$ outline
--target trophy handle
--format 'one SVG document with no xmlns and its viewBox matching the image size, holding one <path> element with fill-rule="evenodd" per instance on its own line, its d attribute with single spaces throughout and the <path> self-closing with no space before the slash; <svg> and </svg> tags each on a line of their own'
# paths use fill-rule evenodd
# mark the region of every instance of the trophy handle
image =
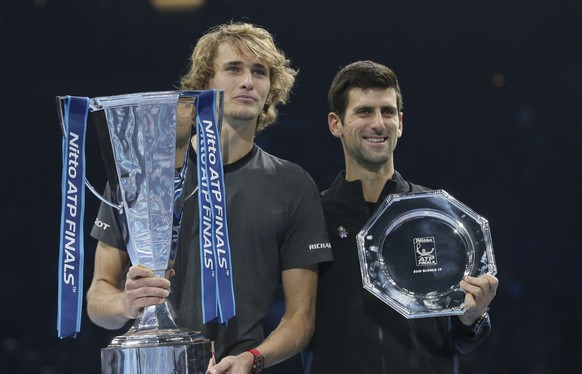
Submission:
<svg viewBox="0 0 582 374">
<path fill-rule="evenodd" d="M 86 177 L 85 179 L 85 184 L 86 186 L 93 194 L 95 196 L 104 203 L 115 209 L 116 209 L 120 212 L 122 212 L 122 206 L 121 204 L 117 205 L 109 201 L 98 192 L 96 190 L 90 183 Z"/>
<path fill-rule="evenodd" d="M 63 133 L 63 138 L 66 138 L 66 131 L 64 127 L 64 101 L 68 96 L 56 96 L 57 106 L 57 112 L 59 119 L 59 123 L 61 130 L 62 135 Z M 117 209 L 120 213 L 122 210 L 122 204 L 115 204 L 109 201 L 98 192 L 96 190 L 90 183 L 86 177 L 85 179 L 85 184 L 87 187 L 93 194 L 95 196 L 104 203 L 115 209 Z M 98 136 L 102 136 L 102 134 L 98 134 Z M 107 178 L 111 181 L 113 179 Z"/>
</svg>

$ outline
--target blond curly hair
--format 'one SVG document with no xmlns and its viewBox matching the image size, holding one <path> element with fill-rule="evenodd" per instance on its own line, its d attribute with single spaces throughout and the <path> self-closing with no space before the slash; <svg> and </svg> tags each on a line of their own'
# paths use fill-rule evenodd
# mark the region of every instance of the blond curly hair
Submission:
<svg viewBox="0 0 582 374">
<path fill-rule="evenodd" d="M 290 67 L 290 60 L 286 58 L 283 52 L 277 48 L 272 35 L 262 27 L 247 23 L 229 23 L 213 27 L 199 39 L 191 55 L 188 72 L 182 77 L 180 82 L 182 90 L 199 90 L 208 88 L 208 83 L 217 70 L 214 62 L 218 48 L 223 42 L 233 47 L 242 55 L 254 56 L 258 59 L 266 62 L 270 69 L 270 75 L 271 87 L 263 109 L 258 118 L 256 126 L 256 134 L 276 121 L 278 114 L 277 105 L 288 103 L 290 93 L 298 71 Z"/>
</svg>

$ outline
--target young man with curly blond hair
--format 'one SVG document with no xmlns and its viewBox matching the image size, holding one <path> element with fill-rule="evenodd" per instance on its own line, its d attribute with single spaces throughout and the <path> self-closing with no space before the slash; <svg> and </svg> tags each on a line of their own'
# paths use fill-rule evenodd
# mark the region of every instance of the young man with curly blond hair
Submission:
<svg viewBox="0 0 582 374">
<path fill-rule="evenodd" d="M 151 271 L 142 267 L 131 266 L 123 282 L 123 269 L 129 261 L 111 209 L 103 205 L 97 219 L 112 226 L 108 231 L 95 226 L 91 234 L 98 239 L 94 278 L 87 296 L 89 314 L 94 323 L 106 328 L 120 328 L 129 320 L 136 318 L 143 307 L 162 302 L 169 295 L 177 315 L 176 322 L 181 327 L 203 331 L 214 343 L 217 357 L 209 363 L 209 373 L 237 373 L 260 372 L 260 361 L 267 367 L 282 361 L 300 351 L 310 340 L 314 327 L 318 263 L 332 259 L 317 188 L 308 174 L 297 165 L 270 155 L 254 143 L 255 135 L 277 119 L 277 105 L 286 103 L 297 72 L 290 67 L 290 62 L 276 46 L 270 33 L 260 27 L 246 23 L 231 23 L 214 27 L 200 38 L 192 54 L 189 71 L 182 77 L 181 88 L 186 90 L 219 89 L 224 91 L 224 106 L 221 140 L 227 202 L 228 233 L 230 240 L 236 315 L 225 326 L 214 322 L 202 323 L 200 276 L 200 250 L 198 236 L 198 204 L 196 198 L 187 198 L 185 202 L 178 251 L 174 266 L 175 276 L 171 279 L 172 293 L 167 292 L 171 281 L 154 275 Z M 269 311 L 280 281 L 285 295 L 285 312 L 278 327 L 265 339 L 262 321 Z M 196 173 L 193 167 L 188 169 L 185 196 L 194 196 L 197 185 Z M 183 153 L 188 146 L 195 153 L 195 140 L 190 138 L 187 131 L 182 131 L 177 142 Z"/>
</svg>

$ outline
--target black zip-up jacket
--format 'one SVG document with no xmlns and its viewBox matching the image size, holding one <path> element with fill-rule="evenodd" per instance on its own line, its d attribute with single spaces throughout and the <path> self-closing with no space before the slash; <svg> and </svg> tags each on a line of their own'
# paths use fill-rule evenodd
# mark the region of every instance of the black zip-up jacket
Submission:
<svg viewBox="0 0 582 374">
<path fill-rule="evenodd" d="M 342 171 L 328 190 L 321 194 L 334 260 L 320 265 L 315 334 L 311 346 L 312 358 L 311 374 L 344 373 L 459 373 L 457 354 L 465 353 L 475 349 L 490 332 L 490 321 L 476 334 L 463 326 L 457 317 L 436 317 L 416 319 L 407 319 L 363 288 L 355 238 L 357 234 L 371 216 L 376 207 L 390 194 L 427 191 L 427 188 L 405 181 L 397 171 L 387 183 L 376 206 L 370 206 L 364 201 L 361 181 L 347 182 Z"/>
</svg>

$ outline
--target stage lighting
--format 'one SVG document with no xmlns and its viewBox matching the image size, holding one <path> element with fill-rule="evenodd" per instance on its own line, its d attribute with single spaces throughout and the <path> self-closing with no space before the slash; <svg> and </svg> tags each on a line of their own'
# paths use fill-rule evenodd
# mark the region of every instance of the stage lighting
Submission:
<svg viewBox="0 0 582 374">
<path fill-rule="evenodd" d="M 166 12 L 189 11 L 194 11 L 199 9 L 205 4 L 206 0 L 149 0 L 155 10 Z"/>
</svg>

